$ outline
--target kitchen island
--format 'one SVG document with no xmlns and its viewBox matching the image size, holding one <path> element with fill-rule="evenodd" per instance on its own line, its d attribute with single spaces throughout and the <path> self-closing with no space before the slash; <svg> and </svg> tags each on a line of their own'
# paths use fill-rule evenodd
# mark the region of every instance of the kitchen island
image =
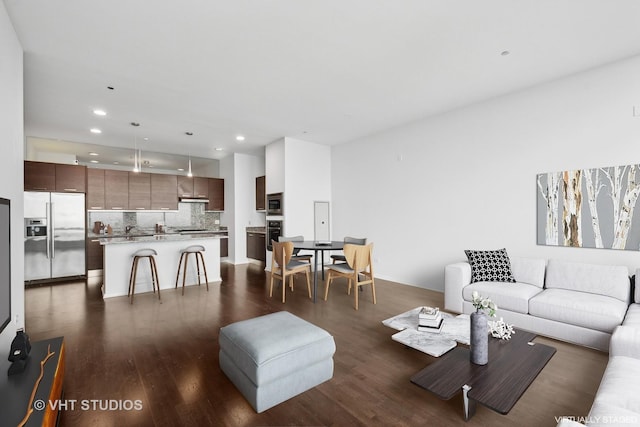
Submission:
<svg viewBox="0 0 640 427">
<path fill-rule="evenodd" d="M 205 247 L 204 256 L 209 283 L 221 282 L 220 269 L 220 240 L 227 237 L 214 233 L 200 233 L 196 234 L 159 234 L 151 236 L 105 237 L 100 238 L 100 243 L 104 249 L 104 268 L 103 297 L 107 298 L 127 295 L 128 291 L 133 253 L 141 249 L 153 249 L 157 250 L 156 260 L 160 290 L 175 288 L 176 275 L 180 256 L 180 250 L 192 245 L 201 245 Z M 142 259 L 138 267 L 135 293 L 152 292 L 151 272 L 147 261 Z M 186 286 L 194 285 L 198 283 L 194 257 L 190 255 Z M 204 286 L 204 274 L 200 277 Z"/>
</svg>

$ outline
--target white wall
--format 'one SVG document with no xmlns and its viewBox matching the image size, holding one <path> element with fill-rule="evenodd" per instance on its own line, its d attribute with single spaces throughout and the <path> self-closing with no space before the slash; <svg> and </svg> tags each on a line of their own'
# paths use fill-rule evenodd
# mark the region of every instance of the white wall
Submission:
<svg viewBox="0 0 640 427">
<path fill-rule="evenodd" d="M 285 166 L 284 162 L 285 156 L 284 146 L 285 141 L 284 138 L 271 143 L 265 147 L 265 160 L 266 182 L 266 194 L 283 192 L 285 189 Z"/>
<path fill-rule="evenodd" d="M 23 176 L 24 143 L 23 120 L 23 51 L 7 14 L 4 3 L 0 3 L 0 94 L 0 139 L 2 140 L 3 154 L 0 158 L 0 197 L 11 199 L 11 222 L 12 226 L 11 239 L 12 250 L 11 267 L 12 292 L 11 301 L 13 320 L 0 335 L 0 357 L 6 357 L 12 340 L 18 328 L 24 328 L 24 243 L 22 231 L 23 216 L 23 178 L 15 179 Z"/>
<path fill-rule="evenodd" d="M 246 256 L 246 226 L 265 226 L 265 214 L 255 211 L 255 177 L 265 175 L 265 158 L 236 153 L 222 159 L 220 169 L 225 182 L 225 211 L 221 215 L 221 225 L 229 226 L 229 262 L 236 264 L 246 263 L 250 261 Z"/>
<path fill-rule="evenodd" d="M 291 138 L 285 138 L 285 161 L 284 221 L 284 234 L 289 236 L 296 235 L 302 235 L 308 240 L 312 240 L 314 235 L 314 201 L 331 201 L 331 147 Z"/>
<path fill-rule="evenodd" d="M 400 127 L 344 145 L 336 146 L 332 149 L 333 183 L 333 238 L 346 235 L 367 236 L 374 244 L 374 259 L 377 276 L 408 284 L 442 290 L 445 264 L 466 259 L 463 249 L 493 249 L 506 247 L 510 255 L 555 258 L 577 261 L 626 265 L 632 270 L 640 264 L 640 254 L 636 251 L 536 246 L 536 173 L 571 169 L 640 163 L 640 117 L 632 117 L 632 105 L 640 105 L 640 56 L 628 60 Z"/>
</svg>

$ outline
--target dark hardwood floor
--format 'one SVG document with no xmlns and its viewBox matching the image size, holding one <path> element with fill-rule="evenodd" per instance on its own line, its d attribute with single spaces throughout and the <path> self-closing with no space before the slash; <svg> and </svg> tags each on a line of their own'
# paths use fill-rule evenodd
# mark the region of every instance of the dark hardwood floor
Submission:
<svg viewBox="0 0 640 427">
<path fill-rule="evenodd" d="M 60 426 L 414 426 L 423 425 L 446 426 L 555 426 L 558 415 L 587 416 L 606 364 L 607 354 L 540 337 L 536 340 L 557 347 L 557 353 L 508 415 L 503 416 L 479 405 L 476 415 L 467 423 L 463 419 L 461 395 L 445 402 L 411 383 L 409 377 L 436 359 L 390 340 L 394 331 L 382 325 L 382 320 L 420 305 L 443 306 L 443 294 L 377 279 L 377 305 L 373 305 L 368 287 L 361 294 L 359 311 L 354 311 L 352 297 L 346 295 L 346 283 L 339 280 L 331 288 L 328 301 L 314 304 L 308 299 L 302 277 L 296 279 L 295 293 L 287 292 L 287 303 L 282 304 L 279 297 L 269 298 L 267 275 L 261 266 L 253 264 L 236 266 L 222 264 L 222 284 L 211 284 L 209 293 L 204 286 L 188 287 L 182 297 L 179 290 L 162 291 L 162 303 L 152 294 L 137 294 L 133 305 L 124 297 L 102 300 L 99 286 L 79 282 L 26 289 L 26 328 L 33 341 L 63 335 L 67 352 L 65 387 L 65 399 L 77 401 L 75 409 L 62 412 Z M 218 332 L 222 325 L 284 309 L 329 331 L 336 340 L 334 379 L 258 415 L 220 370 L 218 362 Z M 141 401 L 141 410 L 94 410 L 92 400 L 128 406 L 127 401 Z"/>
</svg>

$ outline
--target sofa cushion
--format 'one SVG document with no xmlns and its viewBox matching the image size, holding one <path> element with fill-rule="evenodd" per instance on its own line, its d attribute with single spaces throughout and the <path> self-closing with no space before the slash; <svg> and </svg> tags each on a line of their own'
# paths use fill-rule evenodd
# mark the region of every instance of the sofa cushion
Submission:
<svg viewBox="0 0 640 427">
<path fill-rule="evenodd" d="M 637 425 L 640 420 L 640 382 L 636 380 L 640 375 L 640 360 L 634 358 L 622 356 L 610 357 L 588 418 L 593 421 L 597 420 L 603 425 Z"/>
<path fill-rule="evenodd" d="M 629 306 L 626 314 L 624 320 L 623 325 L 628 326 L 634 327 L 640 329 L 640 304 L 634 303 Z"/>
<path fill-rule="evenodd" d="M 463 292 L 463 299 L 471 303 L 473 291 L 478 291 L 481 296 L 490 298 L 498 307 L 498 316 L 500 309 L 503 309 L 525 314 L 529 312 L 529 299 L 543 291 L 539 287 L 532 285 L 518 282 L 514 283 L 494 282 L 477 282 L 464 287 Z"/>
<path fill-rule="evenodd" d="M 510 259 L 513 276 L 516 282 L 527 283 L 542 288 L 544 287 L 546 260 L 543 259 L 515 257 L 511 256 Z"/>
<path fill-rule="evenodd" d="M 545 287 L 549 289 L 557 289 L 574 290 L 582 292 L 609 296 L 615 298 L 628 304 L 630 299 L 630 282 L 628 268 L 624 266 L 601 265 L 569 262 L 551 259 L 547 266 Z"/>
<path fill-rule="evenodd" d="M 489 251 L 465 250 L 465 254 L 467 255 L 472 271 L 471 283 L 488 281 L 497 282 L 515 282 L 511 269 L 511 264 L 505 248 L 502 249 Z"/>
<path fill-rule="evenodd" d="M 529 302 L 529 313 L 534 316 L 609 333 L 613 332 L 614 328 L 622 323 L 627 309 L 626 303 L 608 296 L 563 289 L 547 289 L 531 298 Z"/>
</svg>

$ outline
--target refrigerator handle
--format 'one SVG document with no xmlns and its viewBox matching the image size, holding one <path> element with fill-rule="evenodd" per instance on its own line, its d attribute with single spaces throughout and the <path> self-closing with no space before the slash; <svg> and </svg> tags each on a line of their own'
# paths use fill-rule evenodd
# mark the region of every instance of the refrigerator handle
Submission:
<svg viewBox="0 0 640 427">
<path fill-rule="evenodd" d="M 46 252 L 47 260 L 51 258 L 50 248 L 51 250 L 51 235 L 52 231 L 50 219 L 50 203 L 46 203 L 46 222 L 48 226 L 46 237 Z"/>
<path fill-rule="evenodd" d="M 51 245 L 51 258 L 54 259 L 55 257 L 55 223 L 54 219 L 55 215 L 55 203 L 50 203 L 50 224 L 51 235 L 50 239 Z"/>
</svg>

